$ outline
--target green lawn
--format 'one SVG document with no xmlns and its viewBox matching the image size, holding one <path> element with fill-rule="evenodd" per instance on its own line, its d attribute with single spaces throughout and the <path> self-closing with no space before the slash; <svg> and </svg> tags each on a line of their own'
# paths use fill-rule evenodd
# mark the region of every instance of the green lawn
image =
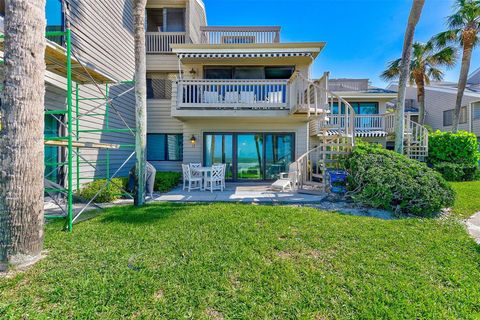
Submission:
<svg viewBox="0 0 480 320">
<path fill-rule="evenodd" d="M 456 193 L 456 199 L 455 204 L 453 208 L 453 213 L 458 216 L 462 218 L 467 218 L 475 213 L 480 211 L 480 181 L 475 181 L 471 182 L 455 182 L 451 184 Z"/>
<path fill-rule="evenodd" d="M 127 207 L 112 208 L 97 218 L 76 225 L 72 234 L 59 231 L 60 224 L 49 224 L 46 235 L 47 258 L 26 272 L 9 279 L 0 279 L 0 319 L 20 318 L 37 319 L 71 318 L 84 319 L 184 319 L 233 319 L 337 319 L 467 319 L 480 317 L 480 250 L 461 225 L 451 220 L 420 219 L 386 220 L 342 215 L 308 208 L 277 207 L 227 204 L 197 205 L 160 204 L 138 209 Z"/>
</svg>

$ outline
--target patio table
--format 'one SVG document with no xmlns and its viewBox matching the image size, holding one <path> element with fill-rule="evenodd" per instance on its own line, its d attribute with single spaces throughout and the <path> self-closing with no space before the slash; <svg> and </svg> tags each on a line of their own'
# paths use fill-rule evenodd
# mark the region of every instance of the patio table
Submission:
<svg viewBox="0 0 480 320">
<path fill-rule="evenodd" d="M 195 167 L 197 168 L 192 168 L 193 171 L 200 172 L 202 174 L 203 178 L 203 185 L 202 190 L 205 190 L 205 181 L 208 176 L 208 174 L 212 172 L 212 167 Z"/>
</svg>

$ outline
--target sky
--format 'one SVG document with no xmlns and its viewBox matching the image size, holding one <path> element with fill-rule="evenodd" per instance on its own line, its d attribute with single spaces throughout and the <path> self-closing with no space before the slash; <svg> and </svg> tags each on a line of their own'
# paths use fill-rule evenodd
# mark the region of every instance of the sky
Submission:
<svg viewBox="0 0 480 320">
<path fill-rule="evenodd" d="M 411 6 L 412 0 L 204 0 L 207 12 L 208 25 L 278 25 L 282 27 L 281 42 L 326 41 L 326 46 L 317 59 L 312 70 L 314 77 L 319 77 L 326 71 L 330 71 L 330 78 L 369 78 L 374 86 L 384 87 L 388 85 L 379 76 L 386 67 L 388 62 L 400 57 L 403 44 L 403 38 Z M 415 34 L 415 41 L 426 42 L 434 35 L 445 30 L 446 17 L 452 12 L 454 0 L 427 0 Z M 453 68 L 445 71 L 445 81 L 458 81 L 460 62 Z M 470 72 L 480 67 L 480 46 L 473 53 Z"/>
</svg>

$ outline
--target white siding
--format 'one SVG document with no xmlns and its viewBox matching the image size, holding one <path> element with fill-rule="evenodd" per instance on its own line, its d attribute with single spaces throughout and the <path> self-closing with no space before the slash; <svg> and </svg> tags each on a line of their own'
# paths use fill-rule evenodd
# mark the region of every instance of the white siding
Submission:
<svg viewBox="0 0 480 320">
<path fill-rule="evenodd" d="M 149 99 L 147 103 L 147 133 L 182 133 L 183 129 L 183 124 L 178 120 L 170 116 L 171 106 L 171 100 L 159 100 Z M 181 171 L 181 161 L 151 161 L 158 171 Z"/>
<path fill-rule="evenodd" d="M 426 111 L 425 118 L 425 123 L 430 126 L 435 130 L 448 131 L 452 130 L 452 126 L 443 126 L 443 111 L 454 109 L 456 100 L 456 91 L 445 92 L 434 89 L 426 88 L 425 94 Z M 417 100 L 417 91 L 416 87 L 407 87 L 406 94 L 406 98 Z M 466 95 L 464 95 L 462 106 L 467 106 L 472 102 L 479 100 L 479 98 Z M 466 123 L 458 125 L 460 130 L 469 130 L 468 120 Z M 395 90 L 397 86 L 390 86 Z"/>
<path fill-rule="evenodd" d="M 90 67 L 101 71 L 120 81 L 132 79 L 134 71 L 134 60 L 132 0 L 113 0 L 109 1 L 83 0 L 71 2 L 70 12 L 72 35 L 72 49 L 76 56 Z M 81 115 L 87 112 L 98 114 L 94 116 L 82 116 L 78 130 L 98 130 L 107 128 L 106 107 L 104 103 L 105 85 L 100 84 L 100 90 L 94 85 L 79 85 L 79 94 L 81 98 L 96 98 L 100 100 L 80 101 L 78 107 Z M 93 178 L 106 178 L 106 155 L 110 152 L 110 175 L 118 168 L 133 150 L 129 149 L 111 150 L 81 149 L 81 155 L 96 167 L 92 168 L 84 159 L 79 165 L 79 171 L 83 184 Z M 110 106 L 109 129 L 126 129 L 124 121 L 133 129 L 135 125 L 135 117 L 134 108 L 135 102 L 133 90 L 120 98 L 113 101 L 114 108 Z M 47 85 L 45 106 L 50 109 L 66 109 L 66 81 L 64 77 L 47 72 L 45 79 Z M 75 90 L 73 99 L 74 121 L 74 141 L 78 135 L 80 141 L 122 144 L 134 144 L 135 140 L 133 134 L 120 132 L 113 133 L 91 132 L 77 132 L 75 120 L 77 116 L 75 112 Z M 120 85 L 110 85 L 108 98 L 112 98 L 130 88 L 132 85 Z M 119 176 L 126 176 L 134 161 L 134 157 L 131 162 L 120 172 Z M 77 167 L 78 162 L 74 161 L 74 185 L 76 185 Z"/>
<path fill-rule="evenodd" d="M 190 120 L 183 123 L 184 145 L 183 159 L 184 163 L 197 162 L 203 162 L 203 134 L 210 132 L 272 132 L 295 133 L 295 158 L 297 158 L 307 151 L 308 143 L 308 124 L 303 122 L 294 122 L 291 118 L 287 118 L 283 121 L 270 121 L 266 120 L 262 122 L 254 119 L 222 119 L 222 121 L 210 119 L 211 120 Z M 191 135 L 195 135 L 197 143 L 194 147 L 190 142 Z"/>
</svg>

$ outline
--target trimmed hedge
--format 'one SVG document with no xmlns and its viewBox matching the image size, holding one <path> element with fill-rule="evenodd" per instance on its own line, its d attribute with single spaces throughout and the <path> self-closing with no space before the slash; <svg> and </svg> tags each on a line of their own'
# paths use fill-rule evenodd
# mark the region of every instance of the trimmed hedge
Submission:
<svg viewBox="0 0 480 320">
<path fill-rule="evenodd" d="M 105 187 L 95 199 L 94 202 L 101 203 L 105 203 L 114 201 L 121 198 L 124 191 L 120 188 L 122 187 L 125 189 L 127 182 L 127 178 L 113 178 L 111 182 L 108 187 L 109 188 Z M 77 194 L 79 196 L 87 200 L 89 200 L 105 185 L 106 181 L 105 179 L 101 179 L 85 184 L 82 188 Z"/>
<path fill-rule="evenodd" d="M 445 162 L 439 162 L 441 163 L 434 164 L 433 167 L 435 170 L 442 174 L 443 177 L 448 181 L 452 181 L 456 182 L 461 181 L 472 181 L 478 179 L 478 164 L 455 163 Z"/>
<path fill-rule="evenodd" d="M 373 207 L 421 216 L 431 216 L 442 208 L 450 206 L 454 203 L 454 193 L 452 189 L 442 176 L 432 169 L 428 168 L 425 164 L 388 150 L 383 149 L 380 145 L 373 145 L 362 143 L 356 146 L 346 161 L 346 167 L 349 172 L 348 189 L 354 201 Z"/>
<path fill-rule="evenodd" d="M 157 172 L 155 178 L 154 190 L 157 191 L 163 192 L 167 192 L 169 191 L 178 185 L 180 180 L 182 176 L 182 174 L 178 172 Z"/>
<path fill-rule="evenodd" d="M 460 131 L 456 133 L 437 131 L 429 135 L 429 149 L 428 164 L 443 175 L 448 181 L 469 181 L 475 179 L 478 169 L 479 154 L 478 149 L 478 143 L 477 138 L 474 133 L 470 133 L 465 131 Z"/>
</svg>

